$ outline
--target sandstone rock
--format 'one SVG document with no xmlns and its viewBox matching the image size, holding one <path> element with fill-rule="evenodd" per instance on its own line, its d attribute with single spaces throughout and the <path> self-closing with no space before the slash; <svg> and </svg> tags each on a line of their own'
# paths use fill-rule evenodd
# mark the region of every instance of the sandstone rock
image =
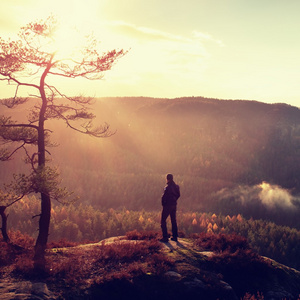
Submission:
<svg viewBox="0 0 300 300">
<path fill-rule="evenodd" d="M 268 300 L 275 300 L 288 299 L 292 300 L 295 299 L 292 295 L 284 290 L 278 290 L 276 291 L 268 291 L 265 296 L 265 299 Z"/>
<path fill-rule="evenodd" d="M 179 281 L 183 278 L 182 277 L 179 273 L 173 271 L 169 271 L 165 273 L 164 276 L 168 281 Z"/>
<path fill-rule="evenodd" d="M 56 298 L 52 292 L 50 291 L 45 283 L 39 282 L 22 281 L 20 282 L 10 282 L 7 280 L 0 283 L 0 299 L 3 300 L 55 300 Z"/>
<path fill-rule="evenodd" d="M 238 300 L 238 298 L 233 289 L 228 283 L 221 280 L 220 279 L 220 284 L 223 289 L 224 296 L 225 298 L 223 299 L 234 300 Z"/>
<path fill-rule="evenodd" d="M 189 289 L 187 290 L 199 289 L 203 289 L 203 291 L 206 287 L 206 286 L 202 281 L 197 278 L 193 278 L 195 279 L 192 281 L 188 281 L 183 284 Z"/>
</svg>

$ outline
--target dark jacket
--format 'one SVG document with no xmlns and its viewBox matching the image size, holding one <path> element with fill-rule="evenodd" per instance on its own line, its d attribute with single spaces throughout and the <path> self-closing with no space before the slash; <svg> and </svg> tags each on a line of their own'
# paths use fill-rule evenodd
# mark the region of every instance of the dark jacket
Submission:
<svg viewBox="0 0 300 300">
<path fill-rule="evenodd" d="M 163 206 L 172 205 L 176 205 L 177 203 L 177 201 L 180 196 L 180 190 L 179 186 L 173 181 L 169 181 L 171 182 L 168 182 L 164 189 L 164 192 L 162 196 L 162 204 Z"/>
</svg>

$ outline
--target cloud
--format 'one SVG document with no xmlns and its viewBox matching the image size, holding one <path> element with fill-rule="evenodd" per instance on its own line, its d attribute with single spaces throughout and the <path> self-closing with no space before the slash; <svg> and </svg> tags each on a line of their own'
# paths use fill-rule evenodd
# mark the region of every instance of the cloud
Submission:
<svg viewBox="0 0 300 300">
<path fill-rule="evenodd" d="M 203 41 L 208 41 L 213 42 L 219 45 L 219 46 L 223 47 L 225 46 L 223 42 L 220 40 L 213 38 L 210 34 L 204 33 L 198 31 L 194 31 L 193 33 L 194 37 L 195 37 Z"/>
<path fill-rule="evenodd" d="M 113 27 L 117 31 L 127 35 L 135 38 L 141 41 L 147 40 L 148 41 L 170 41 L 184 43 L 192 43 L 196 41 L 199 42 L 212 42 L 218 45 L 223 47 L 224 45 L 222 41 L 214 38 L 208 33 L 203 33 L 199 31 L 193 31 L 190 36 L 185 36 L 173 34 L 169 32 L 159 30 L 147 27 L 139 26 L 129 23 L 121 21 L 113 21 L 108 24 Z"/>
<path fill-rule="evenodd" d="M 242 205 L 247 206 L 259 202 L 267 209 L 283 209 L 287 210 L 291 209 L 293 210 L 298 208 L 300 203 L 300 198 L 291 195 L 289 191 L 277 185 L 273 185 L 265 182 L 262 182 L 261 184 L 250 186 L 243 185 L 230 189 L 229 188 L 223 189 L 217 193 L 217 198 L 224 200 L 229 199 L 233 199 L 237 202 L 240 202 Z"/>
<path fill-rule="evenodd" d="M 118 66 L 118 74 L 115 75 L 121 78 L 126 72 L 126 78 L 130 78 L 134 79 L 133 84 L 139 84 L 139 78 L 144 81 L 151 82 L 155 85 L 160 85 L 158 81 L 163 77 L 169 82 L 169 86 L 180 83 L 185 83 L 185 89 L 189 89 L 191 85 L 199 86 L 199 83 L 204 74 L 211 56 L 207 48 L 205 43 L 213 41 L 213 37 L 206 35 L 200 36 L 199 31 L 195 36 L 194 32 L 187 36 L 179 35 L 164 31 L 159 30 L 152 28 L 139 26 L 121 21 L 110 21 L 101 25 L 111 34 L 104 37 L 113 43 L 118 41 L 120 46 L 131 49 L 129 53 Z M 121 66 L 124 66 L 124 72 L 121 71 Z M 220 46 L 217 42 L 215 46 Z"/>
<path fill-rule="evenodd" d="M 278 207 L 287 208 L 295 208 L 294 201 L 295 203 L 296 198 L 291 195 L 288 190 L 283 189 L 280 187 L 276 185 L 271 185 L 268 183 L 264 182 L 258 186 L 262 189 L 261 190 L 258 196 L 262 203 L 264 205 L 270 208 Z"/>
<path fill-rule="evenodd" d="M 160 40 L 168 41 L 166 40 L 173 41 L 182 41 L 180 42 L 187 40 L 187 39 L 181 36 L 172 34 L 167 32 L 147 27 L 139 26 L 125 22 L 121 21 L 112 21 L 108 23 L 108 24 L 118 32 L 122 33 L 139 40 L 142 41 L 146 40 L 149 41 L 162 41 Z"/>
</svg>

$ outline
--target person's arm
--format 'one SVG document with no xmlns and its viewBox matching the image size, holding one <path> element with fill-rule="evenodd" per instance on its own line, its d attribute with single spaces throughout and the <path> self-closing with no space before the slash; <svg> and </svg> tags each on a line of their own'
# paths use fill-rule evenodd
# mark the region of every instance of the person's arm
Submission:
<svg viewBox="0 0 300 300">
<path fill-rule="evenodd" d="M 181 196 L 180 192 L 180 188 L 178 184 L 177 186 L 177 193 L 178 195 L 177 199 Z"/>
<path fill-rule="evenodd" d="M 162 205 L 165 205 L 167 202 L 167 187 L 165 187 L 164 190 L 164 192 L 161 199 Z"/>
</svg>

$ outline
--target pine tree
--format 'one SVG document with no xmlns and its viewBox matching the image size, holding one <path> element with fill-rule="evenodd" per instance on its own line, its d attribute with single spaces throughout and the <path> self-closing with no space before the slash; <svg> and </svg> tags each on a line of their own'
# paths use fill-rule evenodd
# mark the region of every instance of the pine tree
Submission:
<svg viewBox="0 0 300 300">
<path fill-rule="evenodd" d="M 95 115 L 88 110 L 89 105 L 92 104 L 92 99 L 80 96 L 67 96 L 51 83 L 51 79 L 56 77 L 71 78 L 101 79 L 105 71 L 110 70 L 115 62 L 126 53 L 122 50 L 114 50 L 99 54 L 96 47 L 96 39 L 88 37 L 86 43 L 76 57 L 61 57 L 53 45 L 58 24 L 57 20 L 52 15 L 45 20 L 31 23 L 20 29 L 19 40 L 15 41 L 5 41 L 0 37 L 0 80 L 6 80 L 8 84 L 14 84 L 16 87 L 14 97 L 2 100 L 2 104 L 11 109 L 27 102 L 33 103 L 27 122 L 16 122 L 7 117 L 1 116 L 0 121 L 0 137 L 5 141 L 15 145 L 11 148 L 2 149 L 0 153 L 0 160 L 8 160 L 20 150 L 24 150 L 27 161 L 31 167 L 31 174 L 17 176 L 18 190 L 17 197 L 34 192 L 40 193 L 41 201 L 41 213 L 39 217 L 39 232 L 35 246 L 35 255 L 34 260 L 36 269 L 45 269 L 45 251 L 48 238 L 51 213 L 51 199 L 63 199 L 66 195 L 66 190 L 58 188 L 59 176 L 57 171 L 47 165 L 49 153 L 50 139 L 50 132 L 45 125 L 47 120 L 56 119 L 64 121 L 68 127 L 85 134 L 96 137 L 107 137 L 113 134 L 107 124 L 95 128 L 92 123 Z M 19 87 L 37 91 L 29 98 L 18 97 Z"/>
</svg>

